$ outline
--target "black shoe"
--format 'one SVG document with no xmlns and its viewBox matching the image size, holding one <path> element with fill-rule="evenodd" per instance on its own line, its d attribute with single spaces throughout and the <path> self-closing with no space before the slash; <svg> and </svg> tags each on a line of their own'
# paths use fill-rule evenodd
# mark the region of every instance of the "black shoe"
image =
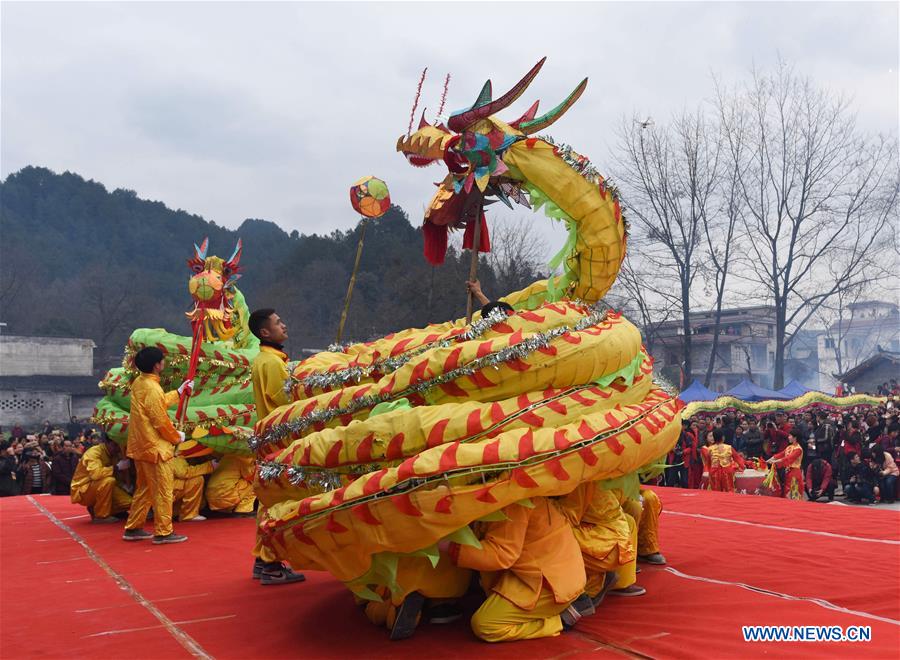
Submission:
<svg viewBox="0 0 900 660">
<path fill-rule="evenodd" d="M 390 633 L 390 640 L 395 641 L 409 638 L 414 634 L 425 599 L 419 592 L 412 592 L 405 599 L 397 611 L 396 617 Z"/>
<path fill-rule="evenodd" d="M 305 577 L 303 574 L 294 572 L 292 569 L 278 562 L 274 568 L 269 565 L 264 565 L 260 577 L 260 584 L 266 586 L 292 583 L 305 581 Z"/>
<path fill-rule="evenodd" d="M 658 552 L 645 555 L 638 555 L 637 560 L 641 562 L 647 563 L 653 565 L 665 565 L 666 561 L 664 557 L 661 553 Z"/>
<path fill-rule="evenodd" d="M 430 623 L 440 625 L 450 623 L 457 620 L 462 617 L 462 611 L 457 604 L 448 602 L 436 605 L 428 609 L 428 619 Z"/>
<path fill-rule="evenodd" d="M 571 605 L 576 608 L 582 617 L 594 615 L 595 611 L 595 607 L 591 598 L 587 593 L 582 593 Z"/>
<path fill-rule="evenodd" d="M 607 572 L 604 577 L 604 582 L 600 591 L 592 600 L 595 610 L 599 607 L 610 590 L 613 588 L 617 581 L 617 575 L 613 572 Z"/>
<path fill-rule="evenodd" d="M 153 538 L 153 535 L 146 531 L 142 529 L 126 529 L 123 534 L 123 540 L 128 541 L 138 541 L 145 540 Z"/>
<path fill-rule="evenodd" d="M 180 535 L 173 532 L 169 534 L 164 536 L 154 536 L 152 543 L 155 544 L 169 544 L 180 543 L 188 540 L 188 537 L 184 535 Z"/>
</svg>

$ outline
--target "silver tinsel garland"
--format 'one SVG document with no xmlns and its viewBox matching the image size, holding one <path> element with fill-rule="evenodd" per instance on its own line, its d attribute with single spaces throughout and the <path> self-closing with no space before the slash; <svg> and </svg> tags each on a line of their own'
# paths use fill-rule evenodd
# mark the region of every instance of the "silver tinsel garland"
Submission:
<svg viewBox="0 0 900 660">
<path fill-rule="evenodd" d="M 560 326 L 527 338 L 518 343 L 474 360 L 453 370 L 440 374 L 432 379 L 410 384 L 406 390 L 397 393 L 369 395 L 354 399 L 342 407 L 315 410 L 302 417 L 272 426 L 263 437 L 255 435 L 248 440 L 248 444 L 254 451 L 264 442 L 273 443 L 293 434 L 299 434 L 311 426 L 321 423 L 325 423 L 337 417 L 375 406 L 380 403 L 415 393 L 421 393 L 440 385 L 491 367 L 498 369 L 500 364 L 517 359 L 522 359 L 539 349 L 547 347 L 554 340 L 567 333 L 581 331 L 598 323 L 606 317 L 606 312 L 594 307 L 588 314 L 572 326 Z"/>
<path fill-rule="evenodd" d="M 302 379 L 296 379 L 292 376 L 285 384 L 285 392 L 290 393 L 297 384 L 309 389 L 333 390 L 345 386 L 349 383 L 357 383 L 374 372 L 386 374 L 394 372 L 413 358 L 433 348 L 446 348 L 458 342 L 476 339 L 496 324 L 509 318 L 502 309 L 494 309 L 488 316 L 473 322 L 468 326 L 465 332 L 450 338 L 439 341 L 399 355 L 378 360 L 367 366 L 352 366 L 330 372 L 319 372 L 311 374 Z M 333 348 L 344 349 L 338 345 L 331 345 L 328 350 L 332 352 L 343 352 L 343 350 L 332 351 Z"/>
<path fill-rule="evenodd" d="M 300 466 L 294 466 L 271 462 L 257 462 L 258 476 L 261 481 L 266 481 L 286 475 L 287 479 L 295 486 L 303 486 L 327 492 L 341 487 L 342 483 L 339 475 L 331 471 Z"/>
</svg>

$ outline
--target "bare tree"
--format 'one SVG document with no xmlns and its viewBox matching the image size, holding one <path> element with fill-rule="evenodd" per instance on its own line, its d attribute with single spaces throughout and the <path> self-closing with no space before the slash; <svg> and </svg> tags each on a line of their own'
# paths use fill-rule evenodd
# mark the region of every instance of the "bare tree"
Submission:
<svg viewBox="0 0 900 660">
<path fill-rule="evenodd" d="M 771 76 L 755 71 L 746 87 L 730 93 L 717 84 L 717 106 L 738 178 L 744 211 L 740 221 L 749 247 L 746 277 L 752 285 L 760 285 L 765 298 L 774 302 L 776 310 L 774 388 L 783 387 L 785 351 L 794 335 L 828 300 L 858 280 L 859 272 L 868 266 L 874 253 L 889 245 L 885 230 L 897 210 L 898 178 L 896 158 L 896 139 L 872 139 L 859 135 L 848 99 L 819 88 L 782 62 Z M 829 275 L 827 265 L 841 263 L 840 271 Z M 737 134 L 743 136 L 744 149 L 737 149 Z"/>
<path fill-rule="evenodd" d="M 733 162 L 728 168 L 727 177 L 720 193 L 721 199 L 716 213 L 712 215 L 704 212 L 702 216 L 708 256 L 707 267 L 713 274 L 715 305 L 712 343 L 704 383 L 709 388 L 713 373 L 718 349 L 721 326 L 722 311 L 725 300 L 729 273 L 732 269 L 734 255 L 739 248 L 736 244 L 736 232 L 742 209 L 737 168 Z M 739 155 L 743 147 L 743 127 L 737 123 L 732 137 L 735 151 Z M 748 374 L 752 373 L 749 369 L 749 356 L 747 356 Z"/>
<path fill-rule="evenodd" d="M 547 250 L 546 244 L 538 235 L 534 227 L 534 222 L 543 220 L 539 218 L 529 217 L 515 219 L 499 216 L 490 220 L 490 235 L 491 251 L 483 255 L 493 272 L 496 282 L 498 297 L 524 287 L 533 282 L 544 267 L 542 262 Z"/>
<path fill-rule="evenodd" d="M 640 249 L 635 247 L 633 240 L 627 252 L 614 287 L 604 299 L 607 304 L 614 308 L 622 309 L 626 314 L 633 314 L 642 331 L 645 347 L 650 354 L 654 354 L 661 326 L 677 315 L 680 304 L 679 296 L 673 294 L 671 289 L 661 284 L 653 272 L 644 269 L 640 266 L 641 258 L 634 256 L 640 254 Z"/>
<path fill-rule="evenodd" d="M 699 111 L 693 114 L 685 113 L 675 116 L 668 127 L 656 128 L 651 121 L 623 120 L 619 135 L 619 171 L 617 176 L 627 200 L 633 228 L 646 239 L 646 249 L 640 254 L 646 268 L 651 269 L 659 280 L 668 279 L 675 282 L 682 324 L 682 354 L 685 382 L 690 382 L 693 370 L 690 316 L 692 291 L 695 279 L 706 259 L 703 248 L 703 219 L 710 211 L 717 185 L 720 149 L 715 130 Z"/>
</svg>

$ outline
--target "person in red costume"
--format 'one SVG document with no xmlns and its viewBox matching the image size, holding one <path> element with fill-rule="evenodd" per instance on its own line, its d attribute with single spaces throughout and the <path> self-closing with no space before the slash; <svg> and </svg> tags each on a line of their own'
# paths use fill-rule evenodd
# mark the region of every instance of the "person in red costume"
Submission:
<svg viewBox="0 0 900 660">
<path fill-rule="evenodd" d="M 701 460 L 701 467 L 702 469 L 700 483 L 698 487 L 706 490 L 710 490 L 710 449 L 715 443 L 714 431 L 710 430 L 705 433 L 705 445 L 699 448 L 699 453 Z"/>
<path fill-rule="evenodd" d="M 799 443 L 801 434 L 799 430 L 791 429 L 788 435 L 789 443 L 785 450 L 771 457 L 767 461 L 786 471 L 782 483 L 782 497 L 790 499 L 799 500 L 803 499 L 803 475 L 801 467 L 803 450 Z"/>
<path fill-rule="evenodd" d="M 709 478 L 710 490 L 724 492 L 734 492 L 734 475 L 736 470 L 744 471 L 745 467 L 742 457 L 732 446 L 725 444 L 725 436 L 721 429 L 717 429 L 712 433 L 715 443 L 707 448 L 709 457 Z"/>
<path fill-rule="evenodd" d="M 696 423 L 691 423 L 690 427 L 685 427 L 683 434 L 683 461 L 687 467 L 688 479 L 688 488 L 696 489 L 700 487 L 703 470 L 703 464 L 700 450 L 698 430 Z"/>
</svg>

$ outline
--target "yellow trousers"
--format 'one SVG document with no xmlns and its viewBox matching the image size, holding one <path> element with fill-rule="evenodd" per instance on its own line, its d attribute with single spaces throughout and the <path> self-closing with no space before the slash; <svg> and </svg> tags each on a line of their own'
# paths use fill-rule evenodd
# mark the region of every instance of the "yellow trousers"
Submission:
<svg viewBox="0 0 900 660">
<path fill-rule="evenodd" d="M 204 488 L 204 480 L 203 476 L 198 476 L 186 479 L 177 479 L 173 491 L 174 508 L 177 512 L 178 518 L 182 521 L 191 519 L 199 515 L 199 512 L 202 505 Z"/>
<path fill-rule="evenodd" d="M 259 525 L 265 513 L 265 509 L 260 501 L 257 511 L 256 524 L 257 524 L 256 539 L 252 554 L 255 557 L 265 562 L 270 563 L 278 560 L 273 552 L 263 544 L 262 536 L 259 531 Z M 252 509 L 252 501 L 251 503 L 251 511 Z"/>
<path fill-rule="evenodd" d="M 639 502 L 635 500 L 626 500 L 622 506 L 624 511 L 635 519 L 638 526 L 637 551 L 638 555 L 647 555 L 659 552 L 659 543 L 658 538 L 659 518 L 663 505 L 654 491 L 643 488 L 640 492 L 643 502 Z"/>
<path fill-rule="evenodd" d="M 245 513 L 252 512 L 256 498 L 251 483 L 241 480 L 229 485 L 219 480 L 215 481 L 211 478 L 206 490 L 206 497 L 210 509 L 214 511 L 232 511 L 236 513 Z"/>
<path fill-rule="evenodd" d="M 117 513 L 128 510 L 132 501 L 132 497 L 118 485 L 114 477 L 106 477 L 91 483 L 85 491 L 80 494 L 77 503 L 92 508 L 94 517 L 99 518 L 105 518 Z"/>
<path fill-rule="evenodd" d="M 636 556 L 624 564 L 620 563 L 618 548 L 615 548 L 608 556 L 601 560 L 587 554 L 582 555 L 584 561 L 587 579 L 585 592 L 592 597 L 596 596 L 600 591 L 603 585 L 606 573 L 613 570 L 617 576 L 616 588 L 623 588 L 632 585 L 636 580 Z M 628 522 L 631 544 L 637 543 L 637 526 L 633 517 L 626 512 L 625 516 Z"/>
<path fill-rule="evenodd" d="M 613 588 L 617 589 L 625 588 L 633 585 L 636 581 L 636 554 L 634 559 L 618 567 L 615 571 L 617 577 L 617 581 Z M 626 518 L 628 519 L 631 542 L 636 547 L 638 535 L 637 524 L 634 518 L 626 512 Z M 602 575 L 601 577 L 601 586 L 602 584 Z"/>
<path fill-rule="evenodd" d="M 126 530 L 142 528 L 145 523 L 150 507 L 154 509 L 154 535 L 159 536 L 165 536 L 173 533 L 172 520 L 173 496 L 174 481 L 172 461 L 162 461 L 155 463 L 144 461 L 134 460 L 137 476 L 137 484 L 128 519 L 125 526 Z"/>
<path fill-rule="evenodd" d="M 563 628 L 560 615 L 570 603 L 560 604 L 556 602 L 552 591 L 545 584 L 533 610 L 523 610 L 495 592 L 490 592 L 486 600 L 473 615 L 470 622 L 471 629 L 477 637 L 488 642 L 499 642 L 532 639 L 559 635 Z"/>
</svg>

